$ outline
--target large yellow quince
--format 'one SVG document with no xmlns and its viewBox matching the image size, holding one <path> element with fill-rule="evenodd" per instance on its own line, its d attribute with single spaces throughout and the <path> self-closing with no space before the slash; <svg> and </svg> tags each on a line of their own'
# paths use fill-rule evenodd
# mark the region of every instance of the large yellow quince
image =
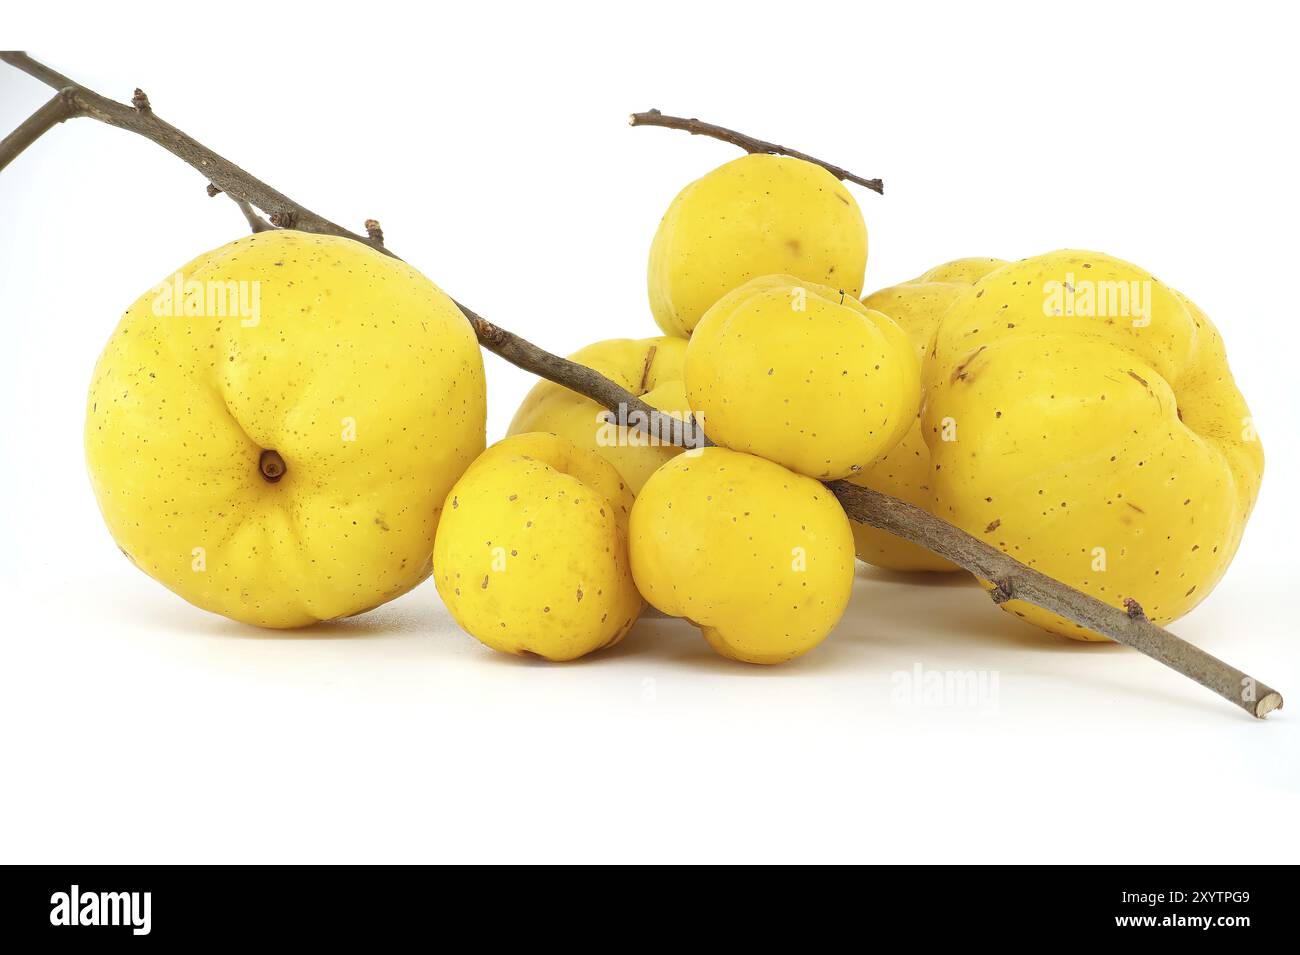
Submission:
<svg viewBox="0 0 1300 955">
<path fill-rule="evenodd" d="M 916 351 L 902 329 L 883 313 L 871 310 L 850 295 L 787 275 L 758 277 L 724 296 L 705 314 L 688 343 L 685 372 L 687 397 L 709 437 L 718 444 L 768 458 L 802 474 L 824 480 L 843 478 L 865 469 L 898 442 L 914 422 L 921 397 Z"/>
<path fill-rule="evenodd" d="M 1150 618 L 1164 624 L 1186 613 L 1209 593 L 1232 559 L 1255 500 L 1263 470 L 1263 452 L 1245 402 L 1233 382 L 1220 336 L 1208 319 L 1187 299 L 1137 266 L 1101 253 L 1065 250 L 1001 266 L 965 290 L 940 323 L 925 370 L 927 392 L 922 431 L 932 459 L 931 479 L 936 513 L 1031 566 L 1118 607 L 1135 598 Z M 1104 638 L 1022 601 L 1010 600 L 1004 608 L 1046 629 L 1080 639 Z"/>
<path fill-rule="evenodd" d="M 661 612 L 690 619 L 720 655 L 760 665 L 784 662 L 815 647 L 829 634 L 847 607 L 854 575 L 853 537 L 845 513 L 826 486 L 765 459 L 715 446 L 678 455 L 655 472 L 635 500 L 630 523 L 631 570 L 642 595 Z"/>
<path fill-rule="evenodd" d="M 820 166 L 799 159 L 755 153 L 731 161 L 685 187 L 674 200 L 660 223 L 651 248 L 648 273 L 649 305 L 658 324 L 666 334 L 688 337 L 704 313 L 727 292 L 758 276 L 787 272 L 805 281 L 831 286 L 855 299 L 860 294 L 867 258 L 867 230 L 857 203 L 844 184 Z"/>
<path fill-rule="evenodd" d="M 873 293 L 863 298 L 863 305 L 888 316 L 908 334 L 920 362 L 943 315 L 969 286 L 996 267 L 1006 264 L 1002 259 L 978 257 L 958 259 L 933 268 L 917 278 Z M 866 486 L 932 511 L 930 479 L 930 455 L 922 436 L 919 414 L 899 443 L 862 471 L 849 477 L 850 482 Z M 858 557 L 874 565 L 897 571 L 955 571 L 959 568 L 922 547 L 868 525 L 852 523 Z"/>
<path fill-rule="evenodd" d="M 635 495 L 654 470 L 682 449 L 648 434 L 629 418 L 627 425 L 606 422 L 607 410 L 597 402 L 553 382 L 541 380 L 530 391 L 518 409 L 507 431 L 511 435 L 544 430 L 565 437 L 580 447 L 593 449 L 616 467 Z M 596 342 L 570 355 L 568 359 L 595 370 L 655 408 L 680 417 L 689 413 L 683 379 L 686 342 L 679 338 L 661 337 L 637 340 L 619 339 Z"/>
<path fill-rule="evenodd" d="M 85 443 L 92 484 L 108 528 L 124 553 L 140 568 L 191 603 L 234 619 L 266 627 L 295 627 L 368 610 L 407 591 L 428 575 L 436 527 L 447 490 L 485 445 L 485 389 L 480 351 L 467 320 L 445 294 L 413 268 L 351 240 L 276 229 L 244 238 L 196 258 L 128 308 L 98 362 L 88 396 Z"/>
<path fill-rule="evenodd" d="M 528 433 L 505 438 L 481 454 L 450 491 L 434 549 L 434 575 L 439 594 L 464 630 L 495 650 L 519 655 L 534 654 L 552 660 L 570 660 L 618 642 L 633 625 L 643 606 L 628 565 L 628 517 L 634 498 L 616 469 L 598 454 L 551 433 Z"/>
</svg>

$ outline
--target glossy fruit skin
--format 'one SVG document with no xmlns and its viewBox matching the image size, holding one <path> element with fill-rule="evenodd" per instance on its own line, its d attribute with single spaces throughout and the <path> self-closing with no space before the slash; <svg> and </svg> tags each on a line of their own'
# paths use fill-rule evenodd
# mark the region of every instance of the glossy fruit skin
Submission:
<svg viewBox="0 0 1300 955">
<path fill-rule="evenodd" d="M 688 344 L 685 369 L 687 398 L 711 440 L 732 449 L 759 455 L 805 475 L 823 480 L 843 478 L 865 469 L 898 442 L 915 421 L 920 398 L 919 366 L 914 348 L 904 332 L 886 316 L 835 290 L 783 274 L 757 278 L 725 295 L 705 314 Z"/>
<path fill-rule="evenodd" d="M 350 240 L 277 229 L 249 236 L 197 257 L 178 272 L 193 290 L 167 299 L 175 275 L 129 307 L 98 361 L 89 391 L 84 438 L 91 483 L 108 528 L 123 552 L 141 569 L 196 606 L 249 624 L 284 629 L 363 612 L 404 593 L 428 576 L 434 537 L 445 492 L 484 446 L 485 392 L 481 353 L 466 319 L 444 293 L 411 267 Z M 267 449 L 279 452 L 288 469 L 275 484 L 263 478 L 258 461 Z M 253 308 L 222 306 L 221 289 L 238 288 Z"/>
<path fill-rule="evenodd" d="M 1133 264 L 1099 253 L 1066 249 L 1006 265 L 981 278 L 947 313 L 936 335 L 925 371 L 927 398 L 922 431 L 932 458 L 935 513 L 1037 569 L 1116 606 L 1133 597 L 1153 621 L 1166 624 L 1188 612 L 1214 588 L 1236 550 L 1263 476 L 1263 451 L 1244 400 L 1233 382 L 1220 336 L 1208 319 L 1187 299 Z M 1082 640 L 1105 638 L 1019 600 L 1001 606 L 1043 628 Z"/>
<path fill-rule="evenodd" d="M 581 447 L 593 449 L 617 468 L 634 494 L 659 466 L 682 449 L 659 441 L 637 429 L 602 423 L 607 410 L 592 400 L 553 382 L 541 380 L 529 391 L 509 426 L 508 435 L 539 431 L 559 434 Z M 570 355 L 568 359 L 596 370 L 657 409 L 681 416 L 688 412 L 683 379 L 686 342 L 678 337 L 660 337 L 644 339 L 616 339 L 597 342 Z"/>
<path fill-rule="evenodd" d="M 434 550 L 434 577 L 439 594 L 458 623 L 477 639 L 497 651 L 567 662 L 618 642 L 631 628 L 644 605 L 629 570 L 627 521 L 633 498 L 629 488 L 613 466 L 596 453 L 550 433 L 528 433 L 508 437 L 488 448 L 469 468 L 449 493 Z"/>
<path fill-rule="evenodd" d="M 719 654 L 740 661 L 759 664 L 783 663 L 812 649 L 829 634 L 847 607 L 854 575 L 853 541 L 848 519 L 837 501 L 822 484 L 761 458 L 717 447 L 689 451 L 664 464 L 644 486 L 631 512 L 630 535 L 633 576 L 646 599 L 663 613 L 690 619 Z"/>
<path fill-rule="evenodd" d="M 687 338 L 706 311 L 727 292 L 758 276 L 782 273 L 843 290 L 851 299 L 860 295 L 867 258 L 867 230 L 856 200 L 842 182 L 818 165 L 787 157 L 753 154 L 733 160 L 685 187 L 672 202 L 654 237 L 649 258 L 648 287 L 651 312 L 664 333 Z"/>
<path fill-rule="evenodd" d="M 923 361 L 932 337 L 947 309 L 958 299 L 963 291 L 984 275 L 1007 262 L 997 258 L 975 257 L 955 260 L 936 267 L 910 281 L 876 291 L 861 300 L 867 308 L 886 314 L 905 331 L 912 343 L 919 362 Z M 864 470 L 849 477 L 850 482 L 878 490 L 931 511 L 930 455 L 922 436 L 919 413 L 901 441 Z M 959 568 L 918 545 L 856 521 L 852 525 L 859 559 L 886 569 L 907 572 L 952 572 Z"/>
</svg>

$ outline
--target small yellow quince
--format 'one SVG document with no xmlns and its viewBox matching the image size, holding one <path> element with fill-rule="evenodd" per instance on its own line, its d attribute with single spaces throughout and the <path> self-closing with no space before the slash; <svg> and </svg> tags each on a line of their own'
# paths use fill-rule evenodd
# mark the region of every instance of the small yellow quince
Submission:
<svg viewBox="0 0 1300 955">
<path fill-rule="evenodd" d="M 843 478 L 861 471 L 894 446 L 914 423 L 920 398 L 918 360 L 908 336 L 889 317 L 830 287 L 808 283 L 787 274 L 759 277 L 723 296 L 703 317 L 686 348 L 686 396 L 711 440 L 732 449 L 760 455 L 800 473 L 823 480 Z"/>
<path fill-rule="evenodd" d="M 480 348 L 463 314 L 441 290 L 410 266 L 351 240 L 277 229 L 244 238 L 196 258 L 128 308 L 96 365 L 87 405 L 85 445 L 92 484 L 107 526 L 123 552 L 141 569 L 196 606 L 259 626 L 286 628 L 362 612 L 402 594 L 428 576 L 435 532 L 446 491 L 484 446 L 485 392 Z"/>
<path fill-rule="evenodd" d="M 539 431 L 552 432 L 568 439 L 580 447 L 593 449 L 616 467 L 635 495 L 654 470 L 682 449 L 646 433 L 629 419 L 628 426 L 606 422 L 607 409 L 592 400 L 553 382 L 541 380 L 527 394 L 509 426 L 508 435 Z M 687 343 L 679 338 L 661 337 L 637 340 L 619 339 L 596 342 L 569 356 L 570 360 L 594 369 L 657 409 L 682 418 L 689 413 L 682 376 Z"/>
<path fill-rule="evenodd" d="M 1065 250 L 1023 260 L 992 271 L 963 292 L 941 322 L 925 367 L 927 394 L 922 430 L 931 458 L 934 512 L 1027 564 L 1117 607 L 1134 598 L 1152 620 L 1164 624 L 1186 613 L 1211 591 L 1236 551 L 1262 477 L 1263 451 L 1247 407 L 1233 381 L 1219 333 L 1194 304 L 1137 266 L 1101 253 Z M 1002 607 L 1048 630 L 1081 639 L 1104 638 L 1022 601 L 1011 600 Z"/>
<path fill-rule="evenodd" d="M 457 622 L 478 640 L 498 651 L 519 655 L 534 654 L 555 661 L 571 660 L 618 642 L 631 629 L 643 606 L 629 569 L 627 525 L 633 495 L 615 468 L 599 455 L 552 433 L 528 433 L 505 438 L 480 455 L 449 492 L 434 549 L 434 578 L 439 593 Z"/>
<path fill-rule="evenodd" d="M 787 661 L 815 647 L 829 634 L 847 607 L 854 575 L 853 538 L 845 512 L 824 485 L 765 459 L 717 447 L 709 447 L 678 455 L 655 472 L 635 500 L 630 523 L 632 575 L 645 598 L 663 613 L 690 619 L 721 655 L 749 663 L 772 664 Z"/>
<path fill-rule="evenodd" d="M 705 312 L 726 293 L 758 276 L 786 273 L 805 281 L 832 286 L 854 299 L 860 294 L 867 258 L 867 230 L 858 206 L 848 188 L 822 167 L 799 159 L 754 153 L 729 162 L 685 187 L 673 201 L 659 226 L 651 248 L 648 273 L 649 305 L 660 328 L 669 335 L 688 337 Z"/>
</svg>

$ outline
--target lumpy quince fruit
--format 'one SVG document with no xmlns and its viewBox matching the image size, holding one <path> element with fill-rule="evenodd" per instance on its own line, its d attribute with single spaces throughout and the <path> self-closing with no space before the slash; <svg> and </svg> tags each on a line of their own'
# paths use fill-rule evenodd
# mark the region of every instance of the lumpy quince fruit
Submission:
<svg viewBox="0 0 1300 955">
<path fill-rule="evenodd" d="M 654 473 L 635 500 L 630 523 L 632 573 L 646 600 L 665 614 L 688 618 L 722 656 L 750 663 L 773 664 L 787 661 L 815 647 L 829 634 L 847 607 L 854 575 L 853 538 L 846 515 L 826 486 L 762 458 L 713 446 L 676 456 Z"/>
<path fill-rule="evenodd" d="M 824 480 L 843 478 L 862 471 L 897 443 L 914 423 L 920 398 L 920 379 L 915 349 L 903 330 L 885 315 L 832 288 L 809 283 L 785 274 L 757 278 L 723 296 L 704 316 L 687 346 L 686 391 L 689 402 L 711 440 L 732 449 L 760 455 L 805 475 Z"/>
<path fill-rule="evenodd" d="M 581 447 L 593 449 L 616 467 L 635 495 L 652 472 L 682 449 L 644 432 L 630 418 L 626 425 L 606 422 L 607 409 L 591 399 L 555 383 L 542 380 L 533 387 L 519 407 L 509 427 L 508 435 L 539 431 L 559 434 Z M 657 409 L 682 418 L 689 413 L 683 382 L 686 341 L 672 336 L 638 340 L 618 339 L 597 342 L 569 355 L 570 360 L 594 369 Z"/>
<path fill-rule="evenodd" d="M 955 260 L 934 268 L 915 279 L 874 292 L 861 300 L 866 307 L 887 315 L 906 332 L 920 362 L 943 315 L 959 297 L 964 289 L 1006 261 L 994 258 L 974 257 Z M 919 414 L 899 443 L 865 469 L 849 477 L 850 482 L 872 488 L 931 511 L 930 455 L 922 437 Z M 960 569 L 920 546 L 873 527 L 856 522 L 852 524 L 859 559 L 890 570 L 942 572 Z"/>
<path fill-rule="evenodd" d="M 526 433 L 505 438 L 482 453 L 449 492 L 433 552 L 436 588 L 454 617 L 466 631 L 493 649 L 519 655 L 533 654 L 555 661 L 571 660 L 620 641 L 644 607 L 629 570 L 627 525 L 633 496 L 617 470 L 597 453 L 551 433 Z"/>
<path fill-rule="evenodd" d="M 860 294 L 867 258 L 867 230 L 857 203 L 845 185 L 820 166 L 800 159 L 755 153 L 731 161 L 685 187 L 673 201 L 660 224 L 651 247 L 648 274 L 650 307 L 659 327 L 667 334 L 688 337 L 705 312 L 724 294 L 758 276 L 785 272 L 806 281 L 832 286 L 854 299 Z"/>
<path fill-rule="evenodd" d="M 485 445 L 485 388 L 480 350 L 468 322 L 446 295 L 412 267 L 351 240 L 276 229 L 244 238 L 196 258 L 129 308 L 97 362 L 87 404 L 85 446 L 92 484 L 108 528 L 124 553 L 141 569 L 196 606 L 248 623 L 284 629 L 357 613 L 399 596 L 428 576 L 435 533 L 445 493 Z"/>
<path fill-rule="evenodd" d="M 946 262 L 929 270 L 908 284 L 947 283 L 962 286 L 971 285 L 995 269 L 1007 264 L 1006 260 L 993 257 L 965 257 Z"/>
<path fill-rule="evenodd" d="M 973 284 L 944 316 L 925 367 L 927 393 L 922 432 L 931 455 L 935 513 L 1029 565 L 1117 607 L 1134 598 L 1152 620 L 1164 624 L 1188 612 L 1213 589 L 1235 553 L 1261 481 L 1264 455 L 1246 404 L 1235 386 L 1218 331 L 1193 303 L 1136 266 L 1102 253 L 1065 250 L 1002 266 Z M 1048 630 L 1083 640 L 1103 637 L 1014 598 L 1002 607 Z"/>
</svg>

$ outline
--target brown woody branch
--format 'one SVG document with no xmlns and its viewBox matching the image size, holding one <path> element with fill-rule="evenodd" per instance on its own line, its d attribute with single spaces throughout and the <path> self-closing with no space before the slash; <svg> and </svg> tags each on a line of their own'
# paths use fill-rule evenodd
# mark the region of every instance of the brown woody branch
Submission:
<svg viewBox="0 0 1300 955">
<path fill-rule="evenodd" d="M 615 413 L 608 420 L 621 425 L 644 431 L 664 444 L 688 447 L 702 447 L 708 443 L 694 418 L 681 419 L 659 411 L 591 368 L 554 355 L 485 319 L 457 301 L 457 306 L 468 317 L 481 345 L 514 365 L 590 398 Z"/>
<path fill-rule="evenodd" d="M 84 116 L 140 135 L 167 150 L 203 174 L 213 186 L 237 201 L 245 201 L 268 215 L 274 225 L 279 219 L 302 231 L 348 237 L 382 251 L 382 245 L 373 242 L 366 236 L 353 233 L 308 210 L 157 116 L 142 92 L 137 89 L 133 106 L 120 103 L 88 89 L 19 52 L 0 52 L 0 59 L 61 91 L 73 110 L 65 118 Z M 49 122 L 41 132 L 48 130 L 55 122 Z M 35 115 L 24 126 L 34 123 Z"/>
<path fill-rule="evenodd" d="M 1029 567 L 984 542 L 916 506 L 846 481 L 835 481 L 827 484 L 851 518 L 911 541 L 960 566 L 992 584 L 991 595 L 996 603 L 1018 600 L 1028 602 L 1139 651 L 1203 685 L 1259 719 L 1283 705 L 1279 692 L 1149 621 L 1134 598 L 1125 599 L 1123 608 L 1115 607 Z"/>
<path fill-rule="evenodd" d="M 1132 597 L 1119 609 L 1038 572 L 922 509 L 873 490 L 837 480 L 828 484 L 851 519 L 876 527 L 931 550 L 993 585 L 993 598 L 1000 603 L 1015 599 L 1029 602 L 1143 653 L 1198 682 L 1259 719 L 1283 705 L 1280 693 L 1150 622 Z M 214 190 L 227 192 L 242 208 L 253 204 L 271 216 L 271 225 L 351 238 L 387 254 L 377 224 L 365 236 L 357 235 L 311 212 L 163 121 L 157 119 L 143 94 L 136 96 L 140 109 L 114 102 L 88 90 L 21 53 L 0 53 L 1 58 L 62 92 L 0 144 L 0 157 L 11 159 L 61 120 L 82 115 L 135 132 L 166 148 L 208 177 Z M 668 443 L 697 447 L 708 443 L 697 423 L 664 415 L 592 369 L 553 355 L 493 324 L 459 303 L 482 345 L 517 366 L 584 395 L 620 414 L 622 423 L 639 428 Z M 871 183 L 805 155 L 697 121 L 666 117 L 656 111 L 633 116 L 633 124 L 662 125 L 718 137 L 752 151 L 775 152 L 818 163 L 840 177 L 874 188 Z M 250 223 L 255 231 L 269 226 L 253 213 Z"/>
<path fill-rule="evenodd" d="M 685 131 L 693 135 L 703 135 L 732 144 L 752 154 L 757 153 L 780 155 L 802 160 L 820 166 L 842 181 L 850 181 L 883 195 L 883 183 L 881 179 L 866 179 L 843 168 L 781 145 L 761 140 L 733 130 L 695 119 L 665 115 L 658 108 L 643 112 L 630 114 L 629 121 L 630 126 L 657 126 Z"/>
</svg>

